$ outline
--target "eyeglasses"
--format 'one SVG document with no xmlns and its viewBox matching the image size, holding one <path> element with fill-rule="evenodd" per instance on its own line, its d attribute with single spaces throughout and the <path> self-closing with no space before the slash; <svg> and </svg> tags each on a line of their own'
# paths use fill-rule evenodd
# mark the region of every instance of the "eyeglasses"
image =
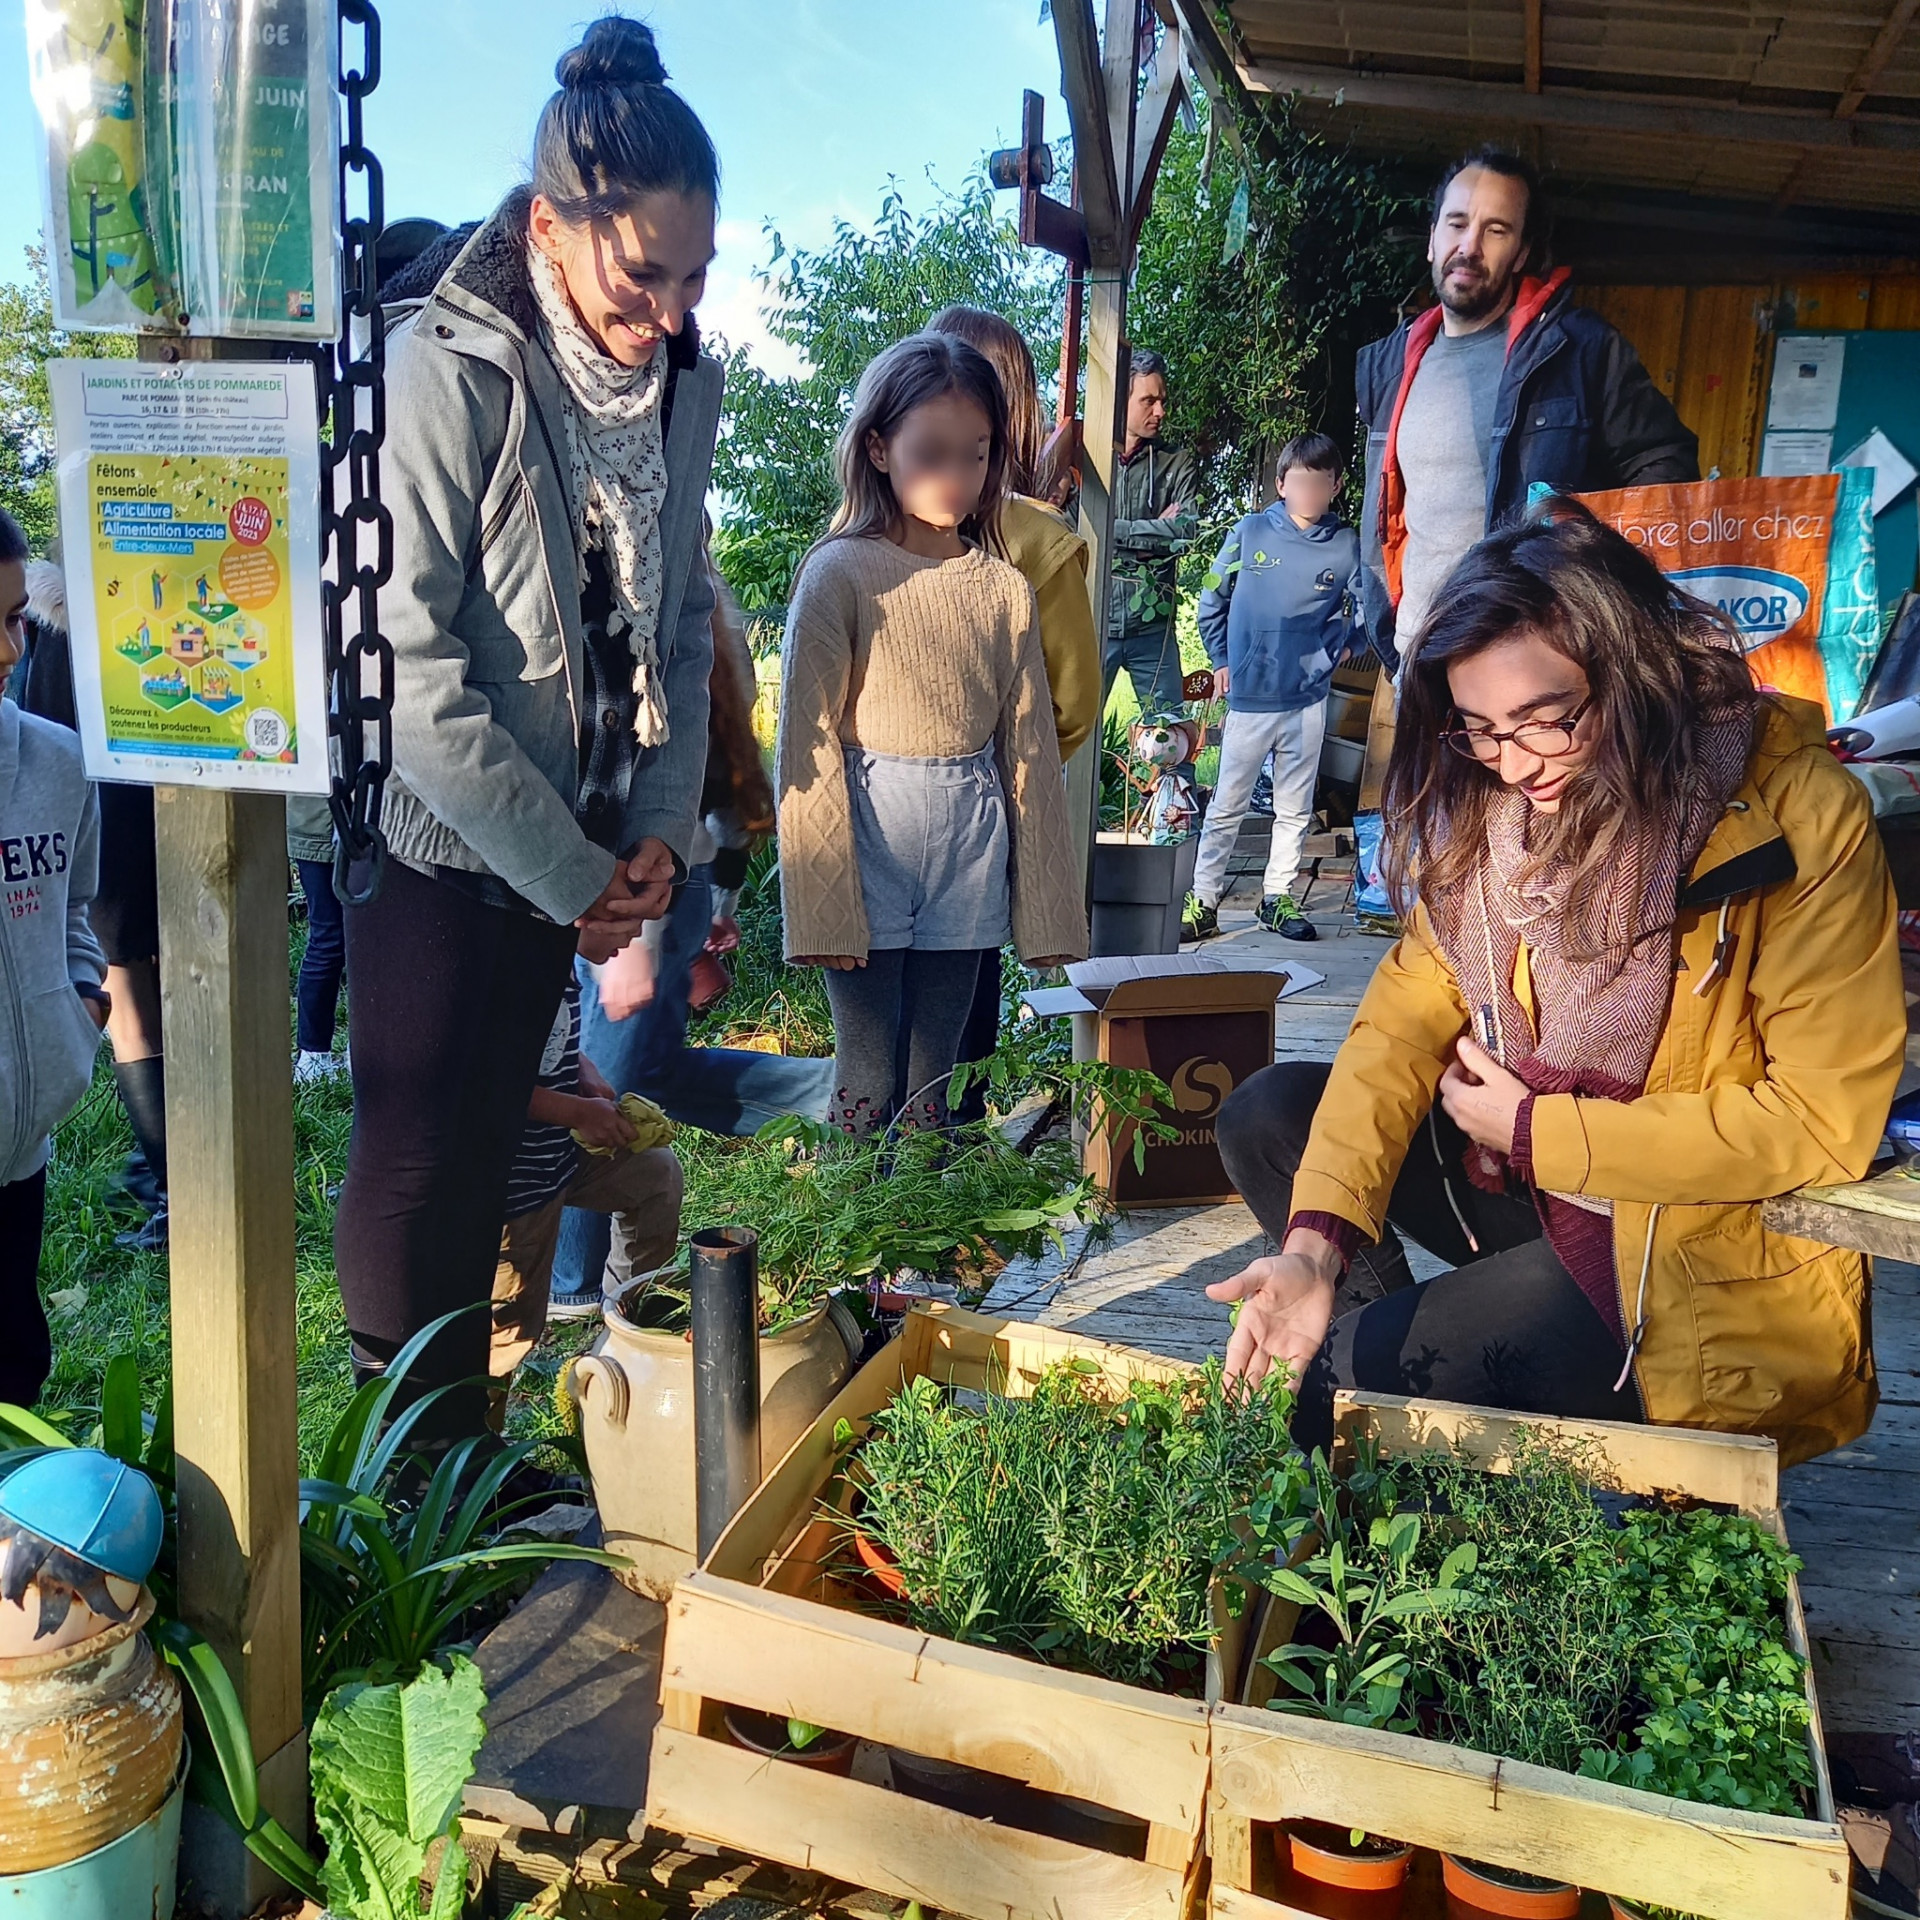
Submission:
<svg viewBox="0 0 1920 1920">
<path fill-rule="evenodd" d="M 1574 749 L 1576 728 L 1594 703 L 1592 693 L 1570 713 L 1558 720 L 1530 722 L 1507 731 L 1459 726 L 1443 729 L 1439 737 L 1459 754 L 1487 765 L 1498 761 L 1504 744 L 1511 741 L 1528 755 L 1549 759 L 1564 757 Z"/>
</svg>

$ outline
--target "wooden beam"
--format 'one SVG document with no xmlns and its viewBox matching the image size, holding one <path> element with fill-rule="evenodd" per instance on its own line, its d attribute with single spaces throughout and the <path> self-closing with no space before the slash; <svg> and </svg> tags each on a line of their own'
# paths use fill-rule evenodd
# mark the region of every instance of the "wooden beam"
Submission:
<svg viewBox="0 0 1920 1920">
<path fill-rule="evenodd" d="M 1181 36 L 1177 26 L 1166 27 L 1156 53 L 1155 67 L 1139 100 L 1133 160 L 1126 209 L 1128 250 L 1131 257 L 1150 209 L 1154 184 L 1184 95 L 1181 74 Z"/>
<path fill-rule="evenodd" d="M 288 1035 L 285 804 L 278 796 L 164 786 L 155 789 L 164 1045 L 168 1064 L 170 1256 L 174 1414 L 178 1469 L 179 1589 L 182 1615 L 214 1644 L 236 1685 L 262 1772 L 267 1806 L 296 1835 L 304 1831 L 297 1424 L 293 1129 Z M 189 1849 L 194 1880 L 223 1915 L 247 1914 L 276 1884 L 217 1822 Z"/>
<path fill-rule="evenodd" d="M 1837 120 L 1824 111 L 1753 107 L 1664 96 L 1557 89 L 1536 95 L 1500 83 L 1360 72 L 1345 69 L 1260 61 L 1241 66 L 1240 77 L 1250 91 L 1294 95 L 1314 101 L 1486 122 L 1503 122 L 1582 130 L 1661 134 L 1730 144 L 1903 152 L 1920 151 L 1920 118 L 1865 114 Z"/>
<path fill-rule="evenodd" d="M 1542 90 L 1543 0 L 1522 0 L 1524 16 L 1525 48 L 1524 59 L 1524 86 L 1527 93 L 1537 96 Z"/>
<path fill-rule="evenodd" d="M 1920 8 L 1920 0 L 1894 0 L 1892 7 L 1834 109 L 1835 119 L 1847 119 L 1853 117 L 1896 52 Z"/>
<path fill-rule="evenodd" d="M 1113 251 L 1103 256 L 1127 271 L 1131 270 L 1133 229 L 1130 218 L 1130 189 L 1134 173 L 1139 89 L 1139 0 L 1106 0 L 1102 53 L 1102 81 L 1107 110 L 1119 215 Z M 1103 257 L 1100 244 L 1089 235 L 1095 261 Z"/>
<path fill-rule="evenodd" d="M 1061 67 L 1062 89 L 1068 107 L 1082 207 L 1086 218 L 1090 248 L 1096 260 L 1111 259 L 1119 250 L 1123 229 L 1123 210 L 1097 29 L 1090 0 L 1055 0 L 1052 10 Z"/>
</svg>

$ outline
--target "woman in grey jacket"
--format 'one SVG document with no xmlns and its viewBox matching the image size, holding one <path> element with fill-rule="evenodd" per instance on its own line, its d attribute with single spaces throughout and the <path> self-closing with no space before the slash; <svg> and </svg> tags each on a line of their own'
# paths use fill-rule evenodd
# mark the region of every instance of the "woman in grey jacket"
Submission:
<svg viewBox="0 0 1920 1920">
<path fill-rule="evenodd" d="M 701 122 L 672 90 L 646 27 L 609 16 L 563 58 L 536 136 L 533 185 L 510 195 L 390 337 L 383 491 L 394 517 L 394 567 L 381 612 L 395 655 L 393 770 L 384 819 L 393 858 L 377 900 L 345 911 L 355 1127 L 335 1231 L 336 1263 L 358 1367 L 377 1370 L 423 1325 L 489 1297 L 511 1161 L 573 954 L 604 960 L 662 912 L 685 869 L 706 759 L 711 590 L 697 557 L 722 385 L 690 322 L 713 250 L 718 164 Z M 413 1431 L 423 1441 L 482 1431 L 487 1316 L 469 1312 L 436 1340 L 411 1371 L 408 1395 L 452 1387 Z"/>
</svg>

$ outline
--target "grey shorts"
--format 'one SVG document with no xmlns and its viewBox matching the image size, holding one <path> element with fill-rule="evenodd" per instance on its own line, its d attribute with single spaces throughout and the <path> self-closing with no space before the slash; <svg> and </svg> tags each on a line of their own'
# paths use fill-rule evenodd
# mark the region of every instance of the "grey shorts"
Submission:
<svg viewBox="0 0 1920 1920">
<path fill-rule="evenodd" d="M 1006 803 L 993 745 L 974 754 L 949 758 L 914 758 L 845 748 L 854 842 L 872 949 L 974 950 L 996 948 L 1010 939 L 1009 840 Z"/>
</svg>

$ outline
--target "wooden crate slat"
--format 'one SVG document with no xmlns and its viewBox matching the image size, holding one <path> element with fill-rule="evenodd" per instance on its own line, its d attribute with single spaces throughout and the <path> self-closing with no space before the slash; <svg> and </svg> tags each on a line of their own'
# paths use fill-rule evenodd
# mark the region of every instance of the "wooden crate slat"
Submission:
<svg viewBox="0 0 1920 1920">
<path fill-rule="evenodd" d="M 682 1578 L 669 1605 L 669 1653 L 662 1680 L 667 1688 L 812 1722 L 925 1756 L 1013 1776 L 1045 1791 L 1064 1792 L 1197 1836 L 1203 1816 L 1209 1758 L 1207 1708 L 1199 1701 L 1165 1699 L 1097 1678 L 1047 1668 L 1010 1654 L 945 1641 L 905 1627 L 769 1592 L 753 1592 L 698 1573 Z"/>
<path fill-rule="evenodd" d="M 1317 1920 L 1316 1916 L 1303 1909 L 1216 1882 L 1210 1891 L 1209 1912 L 1213 1920 Z"/>
<path fill-rule="evenodd" d="M 1307 1817 L 1366 1828 L 1402 1840 L 1679 1908 L 1708 1920 L 1847 1920 L 1849 1851 L 1837 1829 L 1818 1823 L 1695 1805 L 1405 1736 L 1223 1706 L 1215 1711 L 1213 1792 L 1227 1818 L 1268 1822 Z"/>
<path fill-rule="evenodd" d="M 1623 1492 L 1648 1493 L 1677 1490 L 1756 1515 L 1772 1514 L 1779 1506 L 1777 1451 L 1771 1439 L 1635 1424 L 1511 1414 L 1445 1402 L 1342 1391 L 1336 1397 L 1336 1423 L 1342 1436 L 1375 1435 L 1388 1455 L 1444 1449 L 1495 1473 L 1510 1470 L 1514 1449 L 1523 1432 L 1594 1443 L 1605 1452 Z"/>
<path fill-rule="evenodd" d="M 1178 1920 L 1184 1883 L 1179 1871 L 982 1821 L 856 1781 L 823 1774 L 664 1728 L 655 1733 L 648 1825 L 749 1851 L 901 1899 L 992 1920 Z"/>
</svg>

